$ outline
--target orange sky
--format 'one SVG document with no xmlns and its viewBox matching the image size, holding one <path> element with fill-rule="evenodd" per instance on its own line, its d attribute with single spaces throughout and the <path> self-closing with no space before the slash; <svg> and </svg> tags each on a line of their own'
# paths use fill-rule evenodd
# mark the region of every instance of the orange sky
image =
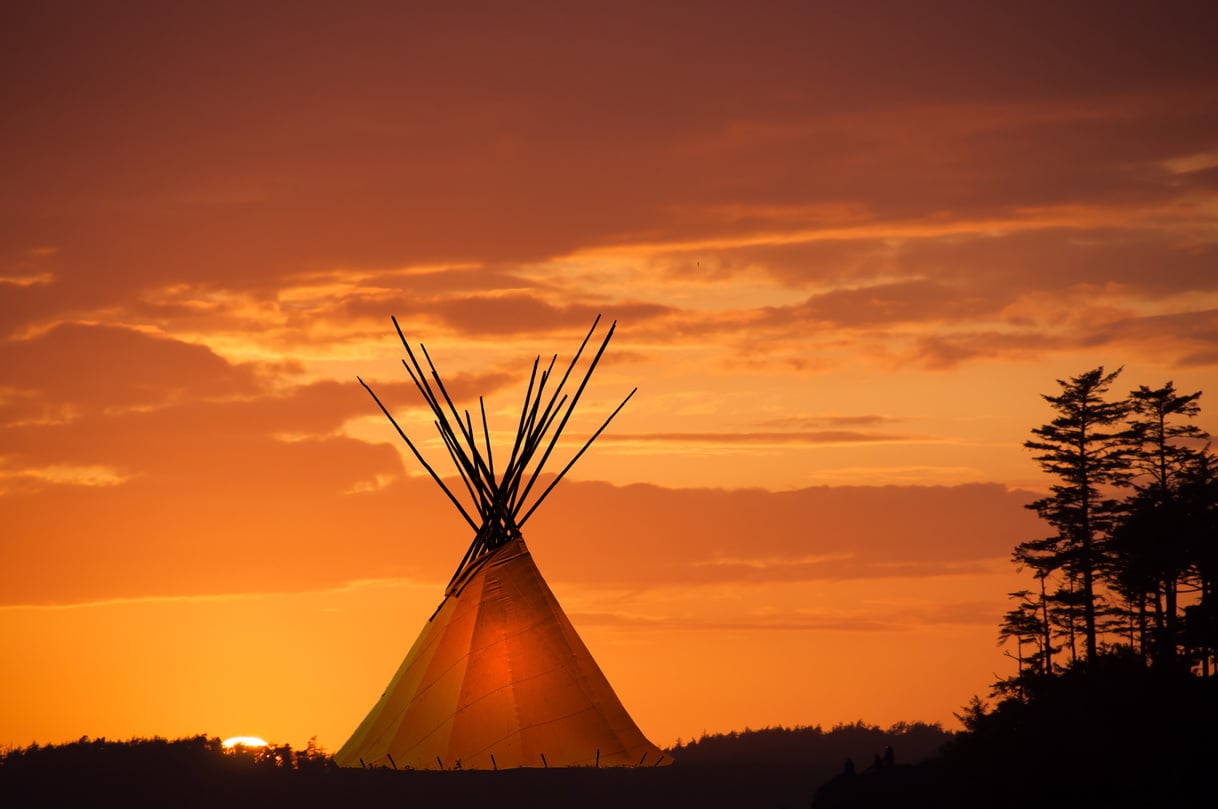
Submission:
<svg viewBox="0 0 1218 809">
<path fill-rule="evenodd" d="M 994 641 L 1008 592 L 1024 585 L 1006 560 L 1013 544 L 1046 530 L 1023 507 L 1046 482 L 1020 444 L 1049 415 L 1038 394 L 1093 366 L 1126 366 L 1120 383 L 1214 390 L 1218 358 L 1218 21 L 1208 2 L 1109 6 L 868 3 L 624 3 L 590 11 L 542 2 L 506 13 L 495 4 L 233 3 L 8 4 L 0 14 L 0 498 L 0 746 L 95 736 L 245 734 L 336 749 L 370 708 L 432 609 L 469 539 L 466 525 L 412 462 L 354 377 L 370 379 L 438 464 L 445 458 L 401 369 L 389 315 L 427 345 L 462 403 L 486 393 L 493 428 L 507 441 L 534 355 L 572 351 L 597 312 L 620 323 L 570 437 L 586 435 L 632 386 L 640 392 L 526 528 L 537 562 L 635 719 L 654 742 L 770 724 L 943 720 L 1011 668 Z M 1201 426 L 1218 433 L 1218 408 L 1205 397 Z"/>
</svg>

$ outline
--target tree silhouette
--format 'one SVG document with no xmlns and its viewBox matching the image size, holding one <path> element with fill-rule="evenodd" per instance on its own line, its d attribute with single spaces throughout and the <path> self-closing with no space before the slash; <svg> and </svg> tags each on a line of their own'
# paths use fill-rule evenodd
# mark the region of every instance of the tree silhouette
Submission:
<svg viewBox="0 0 1218 809">
<path fill-rule="evenodd" d="M 1198 415 L 1201 392 L 1179 395 L 1170 381 L 1155 390 L 1143 385 L 1130 393 L 1130 461 L 1134 494 L 1126 501 L 1124 513 L 1113 535 L 1113 583 L 1129 605 L 1130 625 L 1136 623 L 1144 658 L 1152 655 L 1159 664 L 1175 665 L 1182 639 L 1180 622 L 1179 591 L 1192 567 L 1197 504 L 1188 502 L 1183 485 L 1205 451 L 1198 446 L 1208 435 L 1188 420 Z M 1148 632 L 1148 603 L 1153 605 L 1154 631 Z"/>
<path fill-rule="evenodd" d="M 1170 382 L 1158 388 L 1138 387 L 1123 401 L 1108 401 L 1107 394 L 1117 375 L 1100 367 L 1060 383 L 1060 395 L 1042 397 L 1055 409 L 1055 418 L 1026 442 L 1043 470 L 1055 477 L 1049 495 L 1029 505 L 1054 529 L 1048 536 L 1020 542 L 1011 561 L 1032 573 L 1036 585 L 1009 593 L 1014 602 L 1000 622 L 998 641 L 1019 664 L 1017 675 L 995 682 L 992 708 L 976 696 L 957 717 L 964 726 L 936 761 L 909 771 L 896 766 L 869 778 L 838 776 L 816 793 L 815 809 L 873 806 L 950 807 L 1099 806 L 1200 806 L 1213 804 L 1212 762 L 1218 759 L 1218 735 L 1196 731 L 1218 725 L 1218 475 L 1218 462 L 1201 430 L 1188 422 L 1198 414 L 1200 393 L 1180 394 Z"/>
<path fill-rule="evenodd" d="M 1049 495 L 1028 505 L 1057 530 L 1056 536 L 1041 542 L 1028 556 L 1036 559 L 1045 571 L 1062 568 L 1072 586 L 1078 583 L 1087 663 L 1093 665 L 1097 654 L 1097 604 L 1102 600 L 1096 586 L 1105 565 L 1105 543 L 1119 509 L 1116 501 L 1105 496 L 1105 487 L 1121 484 L 1127 477 L 1128 434 L 1119 424 L 1129 410 L 1125 401 L 1109 402 L 1104 398 L 1121 369 L 1106 375 L 1102 366 L 1066 381 L 1057 380 L 1062 392 L 1058 396 L 1042 395 L 1058 414 L 1050 423 L 1033 429 L 1034 438 L 1023 445 L 1038 452 L 1035 458 L 1043 470 L 1058 478 Z M 1074 627 L 1073 615 L 1069 612 L 1071 632 Z"/>
<path fill-rule="evenodd" d="M 1051 657 L 1054 650 L 1048 629 L 1047 601 L 1044 589 L 1044 577 L 1037 575 L 1041 588 L 1038 599 L 1033 599 L 1033 591 L 1027 589 L 1009 593 L 1010 598 L 1018 599 L 1017 606 L 1005 613 L 999 632 L 999 644 L 1004 645 L 1011 640 L 1015 641 L 1017 649 L 1015 656 L 1019 666 L 1017 676 L 1010 681 L 1003 681 L 996 687 L 1005 693 L 1009 690 L 1022 691 L 1024 681 L 1031 675 L 1048 674 L 1051 670 Z"/>
<path fill-rule="evenodd" d="M 1199 665 L 1202 675 L 1208 677 L 1216 672 L 1212 666 L 1218 647 L 1218 461 L 1207 446 L 1197 457 L 1186 473 L 1182 476 L 1176 489 L 1176 494 L 1183 545 L 1187 550 L 1191 580 L 1198 596 L 1197 602 L 1184 607 L 1181 639 L 1189 653 L 1188 665 Z"/>
</svg>

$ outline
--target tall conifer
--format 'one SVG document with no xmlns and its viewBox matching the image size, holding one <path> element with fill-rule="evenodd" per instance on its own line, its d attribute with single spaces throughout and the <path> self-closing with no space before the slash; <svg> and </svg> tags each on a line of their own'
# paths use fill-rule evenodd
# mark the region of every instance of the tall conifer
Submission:
<svg viewBox="0 0 1218 809">
<path fill-rule="evenodd" d="M 1121 369 L 1106 374 L 1102 366 L 1068 380 L 1057 380 L 1062 392 L 1055 396 L 1041 395 L 1058 414 L 1052 421 L 1031 431 L 1035 437 L 1023 445 L 1037 452 L 1036 462 L 1059 481 L 1050 486 L 1050 495 L 1027 505 L 1058 530 L 1050 556 L 1060 560 L 1067 575 L 1079 581 L 1087 664 L 1093 666 L 1097 653 L 1097 585 L 1105 566 L 1107 540 L 1119 507 L 1108 494 L 1108 487 L 1122 483 L 1128 477 L 1127 462 L 1128 432 L 1120 425 L 1129 408 L 1125 401 L 1110 402 L 1104 398 Z"/>
<path fill-rule="evenodd" d="M 1199 462 L 1206 433 L 1190 421 L 1199 413 L 1200 391 L 1190 394 L 1179 394 L 1171 381 L 1154 390 L 1144 385 L 1129 393 L 1131 460 L 1135 493 L 1126 502 L 1126 512 L 1114 535 L 1116 582 L 1136 606 L 1144 629 L 1146 600 L 1152 599 L 1155 626 L 1153 656 L 1159 662 L 1174 664 L 1182 640 L 1178 595 L 1182 581 L 1187 577 L 1192 561 L 1197 507 L 1184 496 L 1185 483 Z"/>
</svg>

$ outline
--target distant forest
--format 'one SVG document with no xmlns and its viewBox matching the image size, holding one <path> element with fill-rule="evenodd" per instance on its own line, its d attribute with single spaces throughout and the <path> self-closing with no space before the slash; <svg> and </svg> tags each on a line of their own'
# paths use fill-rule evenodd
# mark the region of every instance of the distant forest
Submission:
<svg viewBox="0 0 1218 809">
<path fill-rule="evenodd" d="M 539 807 L 670 807 L 807 806 L 817 787 L 842 772 L 848 759 L 861 774 L 933 757 L 953 735 L 934 724 L 898 724 L 887 730 L 860 722 L 823 730 L 819 727 L 771 728 L 702 737 L 668 751 L 679 763 L 669 767 L 441 772 L 341 769 L 312 741 L 303 751 L 284 745 L 224 750 L 218 738 L 105 740 L 84 738 L 67 744 L 16 748 L 0 752 L 0 805 L 109 805 L 117 802 L 129 806 L 292 805 L 298 807 L 379 803 L 417 807 L 477 806 L 493 794 L 498 805 Z"/>
<path fill-rule="evenodd" d="M 687 743 L 678 742 L 668 753 L 684 766 L 728 766 L 746 764 L 750 766 L 815 766 L 829 776 L 843 770 L 848 759 L 858 772 L 883 765 L 886 749 L 890 758 L 905 763 L 921 762 L 936 755 L 953 735 L 937 724 L 899 722 L 887 729 L 860 721 L 854 723 L 840 724 L 827 731 L 818 726 L 788 728 L 776 727 L 723 734 L 704 735 Z"/>
</svg>

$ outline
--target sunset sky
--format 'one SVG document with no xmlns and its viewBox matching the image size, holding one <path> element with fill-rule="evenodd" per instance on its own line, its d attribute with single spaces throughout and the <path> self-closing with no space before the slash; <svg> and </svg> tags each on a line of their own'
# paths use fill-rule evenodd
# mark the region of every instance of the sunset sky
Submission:
<svg viewBox="0 0 1218 809">
<path fill-rule="evenodd" d="M 537 564 L 640 727 L 655 743 L 768 725 L 943 721 L 1013 667 L 995 641 L 1007 593 L 1029 583 L 1008 562 L 1012 545 L 1048 531 L 1024 506 L 1049 484 L 1021 444 L 1051 414 L 1039 396 L 1082 370 L 1125 366 L 1116 390 L 1173 381 L 1185 393 L 1203 389 L 1201 427 L 1218 430 L 1218 214 L 1218 16 L 1212 3 L 521 3 L 173 3 L 4 3 L 0 16 L 0 746 L 100 736 L 250 735 L 337 750 L 375 701 L 432 610 L 471 537 L 468 527 L 411 457 L 355 378 L 368 379 L 439 467 L 450 466 L 404 370 L 390 315 L 427 346 L 463 406 L 485 394 L 495 437 L 509 443 L 534 356 L 570 355 L 599 312 L 619 327 L 569 430 L 563 462 L 633 386 L 640 391 L 525 528 Z"/>
</svg>

